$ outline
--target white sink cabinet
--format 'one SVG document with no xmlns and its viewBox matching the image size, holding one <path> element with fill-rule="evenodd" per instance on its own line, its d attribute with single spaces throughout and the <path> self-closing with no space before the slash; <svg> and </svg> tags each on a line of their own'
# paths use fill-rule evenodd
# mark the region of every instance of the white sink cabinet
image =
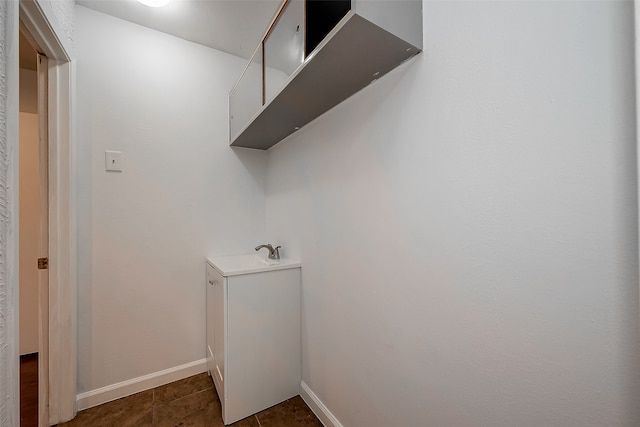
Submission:
<svg viewBox="0 0 640 427">
<path fill-rule="evenodd" d="M 209 373 L 212 377 L 222 406 L 222 417 L 226 426 L 299 394 L 301 374 L 300 309 L 300 263 L 284 259 L 270 265 L 253 254 L 211 258 L 207 262 L 206 304 L 207 308 L 207 365 Z"/>
</svg>

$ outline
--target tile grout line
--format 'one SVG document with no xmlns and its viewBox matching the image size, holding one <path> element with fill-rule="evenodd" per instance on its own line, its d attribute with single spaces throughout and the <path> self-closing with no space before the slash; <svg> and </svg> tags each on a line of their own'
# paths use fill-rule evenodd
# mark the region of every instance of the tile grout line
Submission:
<svg viewBox="0 0 640 427">
<path fill-rule="evenodd" d="M 256 413 L 254 416 L 256 419 L 258 423 L 258 426 L 261 427 L 262 427 L 258 417 Z"/>
</svg>

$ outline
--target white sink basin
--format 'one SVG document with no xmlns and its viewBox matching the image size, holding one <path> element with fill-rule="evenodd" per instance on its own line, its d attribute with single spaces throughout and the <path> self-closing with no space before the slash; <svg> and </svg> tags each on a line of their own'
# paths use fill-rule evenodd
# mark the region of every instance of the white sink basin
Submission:
<svg viewBox="0 0 640 427">
<path fill-rule="evenodd" d="M 259 261 L 260 262 L 266 265 L 276 265 L 280 263 L 281 259 L 277 259 L 263 258 L 256 255 L 254 255 Z"/>
<path fill-rule="evenodd" d="M 242 254 L 236 255 L 213 257 L 208 258 L 209 263 L 221 274 L 226 277 L 235 275 L 256 273 L 266 271 L 292 268 L 300 266 L 300 262 L 284 258 L 277 260 L 268 258 L 266 254 L 262 256 L 258 254 Z"/>
</svg>

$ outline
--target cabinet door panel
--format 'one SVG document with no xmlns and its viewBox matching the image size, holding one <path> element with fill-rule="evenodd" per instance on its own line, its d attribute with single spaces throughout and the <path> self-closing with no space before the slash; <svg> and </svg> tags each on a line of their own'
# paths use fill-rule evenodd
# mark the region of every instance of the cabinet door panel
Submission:
<svg viewBox="0 0 640 427">
<path fill-rule="evenodd" d="M 221 276 L 215 281 L 214 290 L 214 298 L 215 302 L 214 311 L 214 356 L 216 375 L 222 388 L 224 388 L 224 383 L 226 379 L 225 375 L 226 349 L 226 287 L 225 280 Z M 224 397 L 220 395 L 223 391 L 219 392 L 221 402 Z"/>
<path fill-rule="evenodd" d="M 252 57 L 244 72 L 229 96 L 229 110 L 230 136 L 231 140 L 248 124 L 258 112 L 263 104 L 263 59 L 262 46 L 259 46 Z"/>
<path fill-rule="evenodd" d="M 264 42 L 264 56 L 265 104 L 269 103 L 282 89 L 290 77 L 304 60 L 304 2 L 300 0 L 290 0 Z"/>
<path fill-rule="evenodd" d="M 207 281 L 206 286 L 206 346 L 207 368 L 210 375 L 213 375 L 215 364 L 213 359 L 214 337 L 214 315 L 215 306 L 214 297 L 215 271 L 211 266 L 207 265 L 207 270 L 206 277 Z"/>
<path fill-rule="evenodd" d="M 225 344 L 225 325 L 226 321 L 225 314 L 225 280 L 219 272 L 210 266 L 208 266 L 207 273 L 207 360 L 208 368 L 213 378 L 219 398 L 224 406 L 224 398 L 225 392 L 224 388 Z"/>
</svg>

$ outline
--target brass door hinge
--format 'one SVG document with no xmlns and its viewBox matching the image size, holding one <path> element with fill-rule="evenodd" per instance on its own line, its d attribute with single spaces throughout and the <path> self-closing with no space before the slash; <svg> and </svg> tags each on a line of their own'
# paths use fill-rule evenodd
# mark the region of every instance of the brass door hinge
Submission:
<svg viewBox="0 0 640 427">
<path fill-rule="evenodd" d="M 43 269 L 48 269 L 48 257 L 43 257 L 45 258 L 38 258 L 38 269 L 42 270 Z"/>
</svg>

